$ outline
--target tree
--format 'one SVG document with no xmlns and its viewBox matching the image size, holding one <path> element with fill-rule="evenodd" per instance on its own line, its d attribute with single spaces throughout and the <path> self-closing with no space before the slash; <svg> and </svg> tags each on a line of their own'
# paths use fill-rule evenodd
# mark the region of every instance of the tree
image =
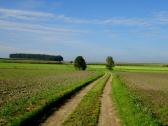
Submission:
<svg viewBox="0 0 168 126">
<path fill-rule="evenodd" d="M 86 63 L 83 57 L 81 56 L 77 56 L 74 62 L 74 65 L 75 69 L 80 70 L 85 70 L 87 67 Z"/>
<path fill-rule="evenodd" d="M 110 56 L 109 55 L 106 59 L 106 64 L 107 62 L 106 67 L 107 69 L 112 70 L 114 66 L 115 65 L 112 57 Z"/>
</svg>

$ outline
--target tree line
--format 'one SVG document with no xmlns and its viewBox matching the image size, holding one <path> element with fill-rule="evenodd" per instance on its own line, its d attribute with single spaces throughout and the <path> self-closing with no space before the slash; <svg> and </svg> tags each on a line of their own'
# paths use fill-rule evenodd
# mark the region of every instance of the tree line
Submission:
<svg viewBox="0 0 168 126">
<path fill-rule="evenodd" d="M 41 60 L 56 61 L 63 61 L 63 57 L 60 55 L 56 55 L 58 56 L 53 55 L 39 54 L 27 54 L 21 53 L 18 53 L 14 54 L 10 54 L 9 56 L 10 58 L 21 59 L 26 59 L 37 60 Z"/>
<path fill-rule="evenodd" d="M 39 60 L 54 61 L 63 61 L 63 57 L 60 55 L 56 56 L 52 55 L 40 54 L 27 54 L 21 53 L 17 53 L 15 54 L 10 54 L 9 57 L 15 59 L 24 59 Z M 75 60 L 74 61 L 74 65 L 75 69 L 80 70 L 84 70 L 88 67 L 87 66 L 85 59 L 81 56 L 77 56 Z M 110 56 L 109 55 L 106 59 L 106 68 L 110 70 L 112 70 L 115 64 L 113 58 Z M 73 63 L 73 61 L 70 62 Z"/>
</svg>

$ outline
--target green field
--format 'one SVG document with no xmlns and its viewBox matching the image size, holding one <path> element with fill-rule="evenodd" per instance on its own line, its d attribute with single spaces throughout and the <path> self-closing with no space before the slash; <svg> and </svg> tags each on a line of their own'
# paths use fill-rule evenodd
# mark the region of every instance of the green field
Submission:
<svg viewBox="0 0 168 126">
<path fill-rule="evenodd" d="M 57 65 L 33 64 L 8 64 L 2 63 L 0 66 L 0 122 L 1 125 L 20 124 L 23 120 L 32 116 L 45 107 L 46 105 L 56 101 L 60 98 L 69 93 L 91 81 L 103 74 L 100 72 L 88 71 L 82 72 L 84 71 L 73 71 L 72 66 L 62 65 Z"/>
<path fill-rule="evenodd" d="M 168 72 L 168 67 L 165 67 L 160 65 L 156 65 L 142 66 L 132 66 L 134 65 L 128 66 L 130 65 L 126 66 L 125 65 L 123 66 L 116 66 L 114 67 L 114 71 L 122 71 L 137 72 L 135 71 L 142 72 L 152 72 L 150 71 L 155 72 Z M 101 70 L 106 68 L 106 66 L 104 65 L 89 65 L 88 68 L 90 69 L 94 69 Z"/>
<path fill-rule="evenodd" d="M 126 87 L 125 82 L 124 82 L 118 77 L 120 76 L 114 75 L 112 86 L 112 98 L 115 99 L 115 100 L 119 115 L 121 119 L 121 124 L 125 126 L 160 126 L 160 125 L 159 121 L 155 118 L 149 113 L 148 112 L 142 104 L 134 93 L 129 91 L 130 90 Z"/>
<path fill-rule="evenodd" d="M 38 64 L 30 63 L 11 63 L 1 62 L 0 65 L 0 125 L 23 125 L 27 120 L 35 117 L 41 112 L 45 109 L 50 107 L 50 104 L 59 102 L 60 99 L 64 100 L 66 95 L 72 95 L 83 87 L 101 76 L 107 71 L 105 65 L 88 65 L 86 71 L 76 71 L 72 64 L 48 64 L 42 63 Z M 132 66 L 115 66 L 112 72 L 114 77 L 112 83 L 112 96 L 116 104 L 116 108 L 118 109 L 118 115 L 121 120 L 123 125 L 145 126 L 148 125 L 155 126 L 164 125 L 168 125 L 168 103 L 167 105 L 168 97 L 168 68 L 161 65 L 156 65 L 136 66 L 130 65 Z M 99 97 L 101 96 L 103 88 L 108 76 L 103 79 L 97 83 L 93 89 L 91 89 L 83 99 L 74 112 L 67 119 L 64 124 L 67 125 L 71 125 L 76 124 L 80 126 L 85 123 L 85 125 L 97 125 L 100 107 L 100 102 Z M 86 113 L 90 113 L 89 115 Z"/>
<path fill-rule="evenodd" d="M 136 73 L 122 72 L 124 73 L 120 73 L 120 75 L 127 86 L 134 95 L 140 100 L 143 105 L 147 110 L 153 116 L 160 120 L 164 125 L 168 125 L 168 85 L 168 73 L 142 73 L 134 72 Z"/>
<path fill-rule="evenodd" d="M 168 125 L 168 92 L 168 67 L 165 67 L 165 65 L 157 64 L 152 64 L 142 65 L 138 66 L 134 65 L 128 66 L 125 65 L 121 66 L 115 66 L 114 71 L 114 76 L 119 74 L 119 79 L 118 77 L 114 77 L 112 87 L 113 85 L 113 96 L 115 100 L 116 98 L 116 103 L 118 107 L 119 114 L 123 125 L 127 125 L 128 126 L 132 125 L 137 126 L 142 126 L 151 125 L 153 126 Z M 105 66 L 101 65 L 90 65 L 89 67 L 93 69 L 105 69 Z"/>
<path fill-rule="evenodd" d="M 0 0 L 0 126 L 168 126 L 168 0 Z"/>
</svg>

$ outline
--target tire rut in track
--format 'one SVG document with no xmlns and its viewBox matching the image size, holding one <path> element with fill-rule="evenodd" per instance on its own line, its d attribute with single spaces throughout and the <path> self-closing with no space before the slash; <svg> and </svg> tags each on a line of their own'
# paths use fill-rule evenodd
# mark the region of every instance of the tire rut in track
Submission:
<svg viewBox="0 0 168 126">
<path fill-rule="evenodd" d="M 105 86 L 101 100 L 101 106 L 99 119 L 98 126 L 120 126 L 120 122 L 118 118 L 117 117 L 116 112 L 113 101 L 112 100 L 111 93 L 112 89 L 111 84 L 112 79 L 112 75 L 111 75 Z"/>
<path fill-rule="evenodd" d="M 95 85 L 97 81 L 99 81 L 100 78 L 95 81 L 91 83 L 85 87 L 83 88 L 70 99 L 66 100 L 68 101 L 66 102 L 57 110 L 50 116 L 46 119 L 48 120 L 45 120 L 45 122 L 40 124 L 40 126 L 61 126 L 62 123 L 70 113 L 72 113 L 80 102 L 83 96 Z"/>
</svg>

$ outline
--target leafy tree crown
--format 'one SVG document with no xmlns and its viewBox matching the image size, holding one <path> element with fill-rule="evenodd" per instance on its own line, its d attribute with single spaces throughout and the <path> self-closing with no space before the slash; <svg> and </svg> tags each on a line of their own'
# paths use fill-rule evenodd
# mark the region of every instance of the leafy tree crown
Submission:
<svg viewBox="0 0 168 126">
<path fill-rule="evenodd" d="M 87 67 L 86 63 L 83 57 L 81 56 L 77 56 L 74 62 L 74 67 L 78 70 L 85 70 Z"/>
<path fill-rule="evenodd" d="M 115 63 L 114 65 L 114 61 L 112 57 L 110 56 L 109 55 L 106 59 L 106 68 L 110 70 L 114 67 Z"/>
</svg>

